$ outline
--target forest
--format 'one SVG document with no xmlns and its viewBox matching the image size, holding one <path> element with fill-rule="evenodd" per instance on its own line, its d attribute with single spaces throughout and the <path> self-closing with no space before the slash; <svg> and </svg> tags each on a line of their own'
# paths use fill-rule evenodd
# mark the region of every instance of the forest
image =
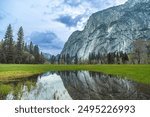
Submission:
<svg viewBox="0 0 150 117">
<path fill-rule="evenodd" d="M 10 26 L 8 26 L 5 34 L 4 39 L 3 38 L 0 42 L 0 63 L 9 64 L 35 64 L 44 63 L 44 57 L 42 53 L 43 52 L 40 52 L 38 45 L 34 45 L 31 41 L 29 45 L 26 42 L 25 44 L 24 38 L 24 34 L 23 27 L 20 27 L 18 33 L 17 32 L 17 37 L 16 42 L 14 41 L 13 30 L 11 24 L 8 25 Z"/>
</svg>

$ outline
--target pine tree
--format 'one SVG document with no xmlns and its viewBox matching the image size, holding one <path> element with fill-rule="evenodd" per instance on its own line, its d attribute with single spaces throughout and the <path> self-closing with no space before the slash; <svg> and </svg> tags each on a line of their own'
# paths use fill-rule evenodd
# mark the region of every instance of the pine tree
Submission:
<svg viewBox="0 0 150 117">
<path fill-rule="evenodd" d="M 62 55 L 58 54 L 58 59 L 57 63 L 60 64 L 61 64 L 61 56 Z"/>
<path fill-rule="evenodd" d="M 111 54 L 109 53 L 108 52 L 107 57 L 108 64 L 111 64 Z"/>
<path fill-rule="evenodd" d="M 20 27 L 18 32 L 17 35 L 18 35 L 17 42 L 13 41 L 13 31 L 11 26 L 9 23 L 9 27 L 8 25 L 4 38 L 4 40 L 3 38 L 1 42 L 0 40 L 0 63 L 12 63 L 10 64 L 16 63 L 20 63 L 18 64 L 25 63 L 44 63 L 45 61 L 45 59 L 42 53 L 40 53 L 38 45 L 35 45 L 35 47 L 31 41 L 30 45 L 24 44 L 24 32 L 22 27 Z"/>
<path fill-rule="evenodd" d="M 78 57 L 76 53 L 74 63 L 77 64 L 78 64 Z"/>
<path fill-rule="evenodd" d="M 4 39 L 4 50 L 6 57 L 6 62 L 9 63 L 14 63 L 14 52 L 13 39 L 13 33 L 11 25 L 9 23 L 9 25 L 6 32 Z"/>
<path fill-rule="evenodd" d="M 34 48 L 34 52 L 33 52 L 35 59 L 35 63 L 39 63 L 40 59 L 39 49 L 38 45 L 35 45 Z"/>
<path fill-rule="evenodd" d="M 124 64 L 128 62 L 126 61 L 130 61 L 129 60 L 127 53 L 124 53 L 122 59 L 122 61 Z"/>
<path fill-rule="evenodd" d="M 41 51 L 40 58 L 39 62 L 41 63 L 44 63 L 45 59 L 44 61 L 44 56 L 42 52 Z"/>
<path fill-rule="evenodd" d="M 89 64 L 91 64 L 91 58 L 92 60 L 91 53 L 89 53 L 89 57 L 88 58 Z"/>
<path fill-rule="evenodd" d="M 24 34 L 23 29 L 21 26 L 20 28 L 17 35 L 18 35 L 17 44 L 17 63 L 20 63 L 18 64 L 22 63 L 22 56 L 24 48 Z"/>
<path fill-rule="evenodd" d="M 17 35 L 18 35 L 17 48 L 21 51 L 25 50 L 24 49 L 24 32 L 22 27 L 20 27 Z"/>
<path fill-rule="evenodd" d="M 118 51 L 116 57 L 117 64 L 120 64 L 120 57 Z"/>
<path fill-rule="evenodd" d="M 29 50 L 30 54 L 33 54 L 33 49 L 34 51 L 32 40 L 30 43 Z"/>
<path fill-rule="evenodd" d="M 0 44 L 0 63 L 6 63 L 6 57 L 4 49 L 4 43 L 3 38 Z"/>
<path fill-rule="evenodd" d="M 29 51 L 28 46 L 26 42 L 24 46 L 24 51 L 30 52 Z"/>
<path fill-rule="evenodd" d="M 101 60 L 100 55 L 101 57 L 100 53 L 101 52 L 98 52 L 97 59 L 98 63 L 100 63 L 100 58 Z"/>
<path fill-rule="evenodd" d="M 70 56 L 67 52 L 66 59 L 66 64 L 70 64 Z"/>
</svg>

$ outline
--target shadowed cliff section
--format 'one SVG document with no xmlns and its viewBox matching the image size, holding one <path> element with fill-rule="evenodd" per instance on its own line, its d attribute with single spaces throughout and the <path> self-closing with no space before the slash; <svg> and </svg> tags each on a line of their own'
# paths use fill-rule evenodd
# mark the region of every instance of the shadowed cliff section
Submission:
<svg viewBox="0 0 150 117">
<path fill-rule="evenodd" d="M 144 85 L 140 84 L 124 79 L 120 79 L 114 76 L 109 75 L 100 73 L 84 71 L 76 71 L 74 72 L 60 72 L 59 76 L 60 75 L 63 81 L 64 85 L 68 91 L 68 92 L 73 99 L 76 100 L 99 100 L 125 100 L 123 99 L 127 100 L 150 99 L 150 92 L 147 90 L 145 90 L 150 88 L 149 85 Z"/>
</svg>

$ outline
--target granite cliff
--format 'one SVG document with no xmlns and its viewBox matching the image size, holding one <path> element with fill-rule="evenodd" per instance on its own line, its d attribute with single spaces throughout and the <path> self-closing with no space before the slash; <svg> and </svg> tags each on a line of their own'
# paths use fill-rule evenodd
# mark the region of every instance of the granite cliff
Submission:
<svg viewBox="0 0 150 117">
<path fill-rule="evenodd" d="M 109 8 L 102 11 L 97 12 L 91 15 L 83 31 L 76 31 L 72 33 L 65 45 L 61 53 L 62 54 L 69 54 L 72 58 L 76 55 L 83 60 L 88 59 L 89 54 L 93 52 L 96 53 L 100 52 L 98 53 L 104 54 L 102 53 L 117 52 L 121 51 L 126 52 L 130 52 L 132 47 L 131 44 L 134 40 L 139 39 L 143 39 L 147 40 L 150 39 L 150 0 L 129 0 L 124 4 L 122 5 Z"/>
</svg>

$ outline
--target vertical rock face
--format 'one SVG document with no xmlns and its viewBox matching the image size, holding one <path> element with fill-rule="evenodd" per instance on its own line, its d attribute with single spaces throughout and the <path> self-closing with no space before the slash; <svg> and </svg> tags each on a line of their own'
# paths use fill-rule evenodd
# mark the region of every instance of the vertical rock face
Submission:
<svg viewBox="0 0 150 117">
<path fill-rule="evenodd" d="M 129 0 L 123 5 L 122 5 L 114 7 L 92 14 L 92 15 L 89 19 L 83 31 L 76 31 L 70 36 L 63 49 L 61 54 L 69 54 L 73 57 L 77 54 L 79 58 L 84 59 L 88 59 L 89 53 L 95 52 L 96 53 L 100 52 L 101 54 L 111 52 L 115 52 L 119 51 L 128 52 L 131 50 L 131 44 L 134 40 L 139 39 L 146 39 L 146 40 L 150 39 L 150 0 Z"/>
</svg>

